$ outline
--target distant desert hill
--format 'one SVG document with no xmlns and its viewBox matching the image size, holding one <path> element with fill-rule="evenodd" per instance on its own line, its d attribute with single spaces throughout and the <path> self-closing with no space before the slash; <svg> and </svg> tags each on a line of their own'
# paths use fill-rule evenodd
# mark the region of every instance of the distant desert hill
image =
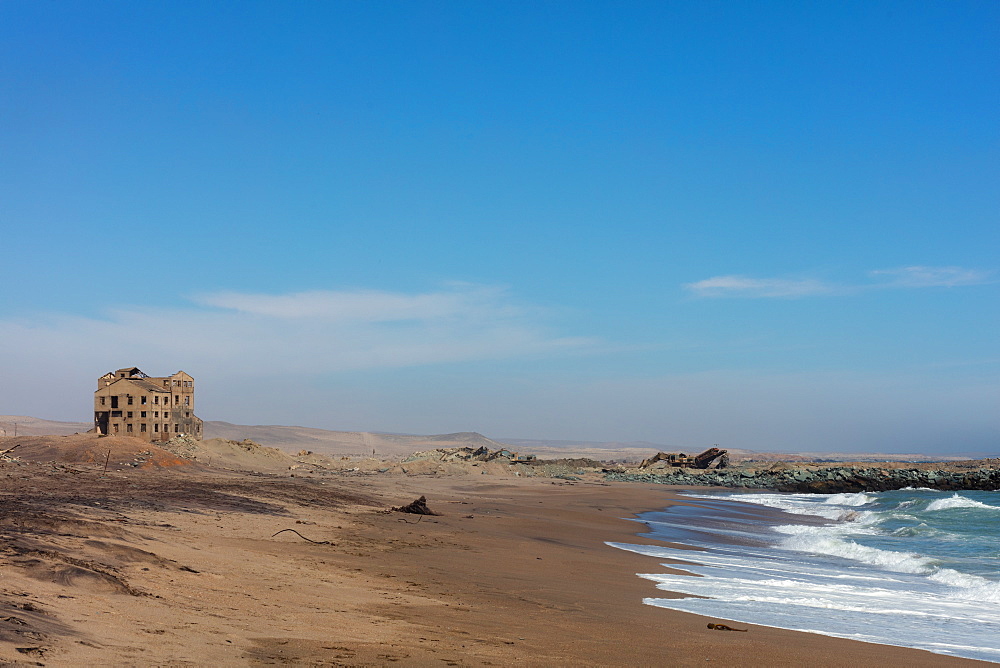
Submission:
<svg viewBox="0 0 1000 668">
<path fill-rule="evenodd" d="M 239 425 L 221 421 L 205 421 L 205 439 L 218 438 L 239 441 L 249 439 L 264 446 L 280 449 L 290 453 L 306 450 L 325 455 L 350 456 L 371 456 L 373 450 L 378 458 L 404 457 L 414 452 L 442 448 L 486 446 L 491 449 L 506 447 L 525 454 L 534 454 L 543 459 L 587 458 L 603 461 L 638 462 L 660 451 L 696 454 L 712 446 L 708 444 L 690 446 L 666 445 L 644 441 L 630 442 L 615 442 L 505 438 L 495 440 L 475 432 L 464 432 L 434 435 L 393 434 L 378 432 L 339 431 L 297 426 L 262 425 Z M 726 448 L 733 460 L 782 461 L 941 461 L 968 459 L 968 453 L 958 456 L 936 456 L 924 454 L 844 453 L 768 453 L 730 447 Z M 19 436 L 66 435 L 86 432 L 93 426 L 88 422 L 60 422 L 25 416 L 0 416 L 0 437 L 14 435 L 15 426 Z"/>
<path fill-rule="evenodd" d="M 9 436 L 68 435 L 85 432 L 94 426 L 88 422 L 66 422 L 54 421 L 25 416 L 0 415 L 0 437 Z"/>
<path fill-rule="evenodd" d="M 438 435 L 413 435 L 370 432 L 336 431 L 294 426 L 260 425 L 237 425 L 225 422 L 210 421 L 205 423 L 205 437 L 210 438 L 223 438 L 233 440 L 249 439 L 262 444 L 292 452 L 306 450 L 329 455 L 371 455 L 374 450 L 377 457 L 396 457 L 408 455 L 417 451 L 441 448 L 486 446 L 491 449 L 498 449 L 506 445 L 474 432 L 466 432 Z"/>
</svg>

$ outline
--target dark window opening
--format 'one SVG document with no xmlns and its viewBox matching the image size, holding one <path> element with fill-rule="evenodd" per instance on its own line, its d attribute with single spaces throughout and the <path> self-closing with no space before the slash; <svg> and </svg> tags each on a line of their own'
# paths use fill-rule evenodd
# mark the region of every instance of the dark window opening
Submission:
<svg viewBox="0 0 1000 668">
<path fill-rule="evenodd" d="M 133 432 L 133 426 L 131 423 L 127 423 L 129 424 L 126 424 L 126 432 L 131 433 Z"/>
<path fill-rule="evenodd" d="M 141 423 L 140 426 L 140 432 L 146 432 L 146 425 L 145 423 Z"/>
<path fill-rule="evenodd" d="M 146 405 L 147 403 L 147 398 L 146 396 L 142 396 L 140 399 L 141 406 L 142 405 Z"/>
<path fill-rule="evenodd" d="M 127 396 L 127 404 L 129 405 L 133 405 L 133 397 L 131 396 Z"/>
<path fill-rule="evenodd" d="M 106 405 L 106 397 L 102 396 L 101 398 L 100 396 L 100 403 L 102 406 Z"/>
<path fill-rule="evenodd" d="M 134 417 L 133 416 L 133 412 L 132 411 L 128 411 L 127 413 L 127 417 L 130 418 Z"/>
<path fill-rule="evenodd" d="M 111 408 L 118 408 L 118 401 L 119 397 L 117 396 L 112 396 L 111 399 Z"/>
<path fill-rule="evenodd" d="M 119 431 L 119 425 L 118 423 L 114 423 L 113 426 L 113 431 L 116 433 L 120 432 Z"/>
<path fill-rule="evenodd" d="M 140 413 L 140 417 L 142 418 L 146 418 L 147 416 L 147 412 L 145 411 L 141 411 Z"/>
<path fill-rule="evenodd" d="M 179 424 L 174 423 L 174 432 L 177 433 L 179 432 Z"/>
<path fill-rule="evenodd" d="M 114 410 L 116 411 L 111 411 L 111 417 L 122 417 L 122 411 L 118 410 Z"/>
<path fill-rule="evenodd" d="M 154 426 L 153 430 L 154 432 L 158 432 L 159 430 L 159 425 L 158 423 L 154 423 L 153 428 Z"/>
</svg>

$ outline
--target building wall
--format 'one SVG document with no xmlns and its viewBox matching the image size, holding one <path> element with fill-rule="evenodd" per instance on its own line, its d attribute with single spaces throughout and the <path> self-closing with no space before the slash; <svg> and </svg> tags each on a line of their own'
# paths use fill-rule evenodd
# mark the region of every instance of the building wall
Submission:
<svg viewBox="0 0 1000 668">
<path fill-rule="evenodd" d="M 186 434 L 198 439 L 203 438 L 203 421 L 194 414 L 194 379 L 189 375 L 182 372 L 166 377 L 127 376 L 122 378 L 119 373 L 128 370 L 121 370 L 112 374 L 107 374 L 98 379 L 98 388 L 94 394 L 94 423 L 96 433 L 131 436 L 149 441 L 165 441 L 177 435 Z"/>
</svg>

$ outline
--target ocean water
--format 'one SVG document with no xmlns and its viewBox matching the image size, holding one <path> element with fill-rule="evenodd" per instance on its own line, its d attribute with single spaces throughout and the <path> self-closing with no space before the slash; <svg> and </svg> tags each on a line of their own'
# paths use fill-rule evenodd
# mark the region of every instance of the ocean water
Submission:
<svg viewBox="0 0 1000 668">
<path fill-rule="evenodd" d="M 667 560 L 663 565 L 687 574 L 643 573 L 659 589 L 688 595 L 684 598 L 646 598 L 647 604 L 728 620 L 792 629 L 885 644 L 917 648 L 943 654 L 1000 662 L 1000 492 L 948 492 L 925 489 L 828 495 L 732 493 L 688 494 L 690 506 L 676 506 L 639 516 L 651 531 L 644 536 L 703 549 L 696 551 L 660 546 L 608 543 L 619 548 Z M 762 512 L 761 506 L 785 513 Z"/>
</svg>

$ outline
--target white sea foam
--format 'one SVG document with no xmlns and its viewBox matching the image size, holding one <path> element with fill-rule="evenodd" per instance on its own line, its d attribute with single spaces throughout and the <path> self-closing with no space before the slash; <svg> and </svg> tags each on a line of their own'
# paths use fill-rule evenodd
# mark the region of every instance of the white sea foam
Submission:
<svg viewBox="0 0 1000 668">
<path fill-rule="evenodd" d="M 864 493 L 837 493 L 825 499 L 824 503 L 828 505 L 838 505 L 856 507 L 874 502 L 874 498 Z"/>
<path fill-rule="evenodd" d="M 787 549 L 810 553 L 844 558 L 904 573 L 928 573 L 932 571 L 933 560 L 913 553 L 889 551 L 862 545 L 833 536 L 816 533 L 800 533 L 783 540 L 780 546 Z"/>
<path fill-rule="evenodd" d="M 820 516 L 828 519 L 837 520 L 846 510 L 842 507 L 837 507 L 832 504 L 826 504 L 824 495 L 806 494 L 754 494 L 746 500 L 757 505 L 762 505 L 778 509 L 792 514 Z M 702 498 L 719 498 L 706 495 L 701 495 Z M 836 496 L 849 496 L 847 495 L 832 495 Z"/>
<path fill-rule="evenodd" d="M 990 505 L 971 499 L 962 496 L 957 493 L 950 497 L 933 501 L 927 506 L 926 511 L 936 511 L 957 508 L 973 508 L 1000 511 L 1000 507 Z"/>
<path fill-rule="evenodd" d="M 949 597 L 967 600 L 987 602 L 1000 603 L 1000 583 L 977 576 L 958 572 L 952 569 L 942 569 L 928 577 L 930 579 L 956 588 Z"/>
</svg>

